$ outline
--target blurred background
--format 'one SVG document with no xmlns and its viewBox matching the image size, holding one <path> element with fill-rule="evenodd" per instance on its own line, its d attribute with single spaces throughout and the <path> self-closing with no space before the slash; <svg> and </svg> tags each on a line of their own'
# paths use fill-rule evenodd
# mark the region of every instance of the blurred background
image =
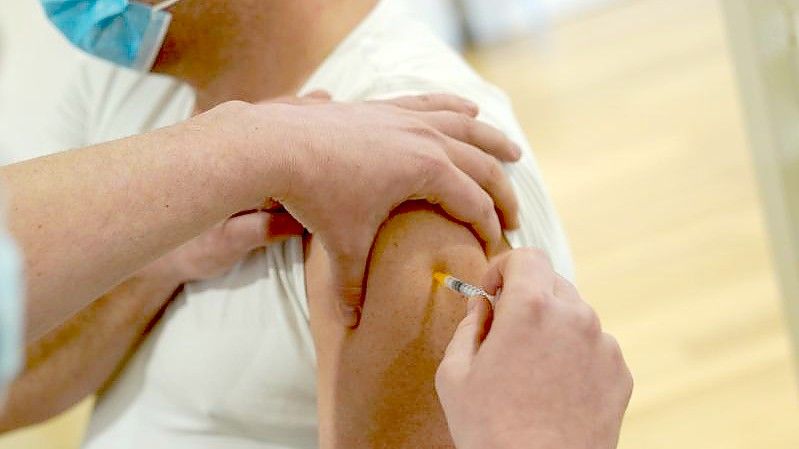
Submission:
<svg viewBox="0 0 799 449">
<path fill-rule="evenodd" d="M 572 244 L 582 293 L 597 308 L 605 327 L 619 338 L 637 383 L 621 436 L 621 449 L 799 448 L 799 403 L 791 335 L 796 335 L 799 260 L 796 242 L 799 204 L 799 132 L 795 9 L 798 2 L 773 0 L 390 0 L 402 2 L 461 49 L 483 75 L 509 93 L 534 148 Z M 63 86 L 60 76 L 81 57 L 44 22 L 35 0 L 0 0 L 0 161 L 36 146 L 36 116 L 47 113 Z M 77 449 L 90 406 L 89 401 L 61 417 L 34 428 L 0 437 L 0 449 Z"/>
</svg>

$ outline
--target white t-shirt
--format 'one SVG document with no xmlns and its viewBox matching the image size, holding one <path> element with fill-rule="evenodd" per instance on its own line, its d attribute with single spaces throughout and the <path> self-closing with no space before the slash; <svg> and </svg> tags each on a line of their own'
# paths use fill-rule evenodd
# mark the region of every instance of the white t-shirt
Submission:
<svg viewBox="0 0 799 449">
<path fill-rule="evenodd" d="M 315 357 L 304 285 L 302 240 L 294 239 L 261 252 L 240 263 L 231 273 L 213 280 L 190 284 L 171 306 L 110 389 L 98 400 L 84 444 L 85 449 L 167 448 L 172 449 L 256 449 L 317 447 Z M 506 235 L 512 246 L 537 246 L 550 252 L 556 270 L 571 279 L 572 265 L 566 241 L 539 174 L 535 160 L 505 95 L 481 79 L 464 61 L 423 26 L 382 3 L 334 50 L 301 90 L 325 89 L 341 102 L 429 92 L 451 92 L 471 99 L 481 107 L 481 119 L 493 124 L 523 146 L 523 160 L 506 168 L 520 201 L 520 230 Z M 93 63 L 81 70 L 52 135 L 57 136 L 51 148 L 76 147 L 128 136 L 177 122 L 190 116 L 194 102 L 193 92 L 183 84 L 162 76 L 141 76 L 126 70 Z"/>
</svg>

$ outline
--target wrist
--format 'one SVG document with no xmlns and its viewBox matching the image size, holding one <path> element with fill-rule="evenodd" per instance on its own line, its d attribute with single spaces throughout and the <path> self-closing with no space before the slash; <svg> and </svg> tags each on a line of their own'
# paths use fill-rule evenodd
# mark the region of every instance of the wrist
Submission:
<svg viewBox="0 0 799 449">
<path fill-rule="evenodd" d="M 310 134 L 307 130 L 307 119 L 298 114 L 298 106 L 279 103 L 267 103 L 255 105 L 247 105 L 252 108 L 249 112 L 254 121 L 252 125 L 257 131 L 247 138 L 255 144 L 244 145 L 240 148 L 247 148 L 247 154 L 241 155 L 247 166 L 241 170 L 257 168 L 250 174 L 254 180 L 252 186 L 257 186 L 254 192 L 257 203 L 260 208 L 266 198 L 272 198 L 278 201 L 285 200 L 292 197 L 292 191 L 297 189 L 299 171 L 298 167 L 307 152 L 303 150 L 309 145 Z"/>
<path fill-rule="evenodd" d="M 188 281 L 187 277 L 184 275 L 184 271 L 175 260 L 171 257 L 172 253 L 168 254 L 147 265 L 136 273 L 134 277 L 139 280 L 145 282 L 155 288 L 163 290 L 168 289 L 174 289 Z"/>
<path fill-rule="evenodd" d="M 201 133 L 194 133 L 194 138 L 201 141 L 189 147 L 201 148 L 195 159 L 200 164 L 208 186 L 218 189 L 227 216 L 239 211 L 260 207 L 266 198 L 281 198 L 285 196 L 291 180 L 292 159 L 297 156 L 292 153 L 294 143 L 299 140 L 293 133 L 288 106 L 277 104 L 261 104 L 255 105 L 243 102 L 234 101 L 224 103 L 192 119 L 192 123 L 184 123 L 190 129 L 201 129 Z"/>
</svg>

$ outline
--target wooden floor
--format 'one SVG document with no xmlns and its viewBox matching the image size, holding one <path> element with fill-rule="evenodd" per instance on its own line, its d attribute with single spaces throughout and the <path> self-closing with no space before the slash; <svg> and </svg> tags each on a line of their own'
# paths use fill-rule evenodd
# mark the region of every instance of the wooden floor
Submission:
<svg viewBox="0 0 799 449">
<path fill-rule="evenodd" d="M 622 449 L 794 449 L 799 447 L 799 407 L 794 372 L 742 124 L 718 3 L 710 0 L 635 0 L 616 2 L 613 7 L 556 25 L 546 36 L 473 54 L 470 58 L 487 77 L 510 93 L 532 141 L 572 242 L 581 290 L 599 310 L 605 326 L 619 337 L 636 380 L 636 389 L 622 435 Z M 86 405 L 56 422 L 0 440 L 0 449 L 36 448 L 75 449 L 87 411 Z"/>
</svg>

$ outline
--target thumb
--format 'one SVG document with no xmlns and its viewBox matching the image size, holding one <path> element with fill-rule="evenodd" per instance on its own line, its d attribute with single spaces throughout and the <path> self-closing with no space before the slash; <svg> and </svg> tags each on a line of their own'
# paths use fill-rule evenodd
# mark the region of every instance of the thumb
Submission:
<svg viewBox="0 0 799 449">
<path fill-rule="evenodd" d="M 491 305 L 486 299 L 479 297 L 469 298 L 467 315 L 460 323 L 454 333 L 452 339 L 446 349 L 441 365 L 457 371 L 466 370 L 470 367 L 474 357 L 477 353 L 490 328 L 492 313 Z"/>
<path fill-rule="evenodd" d="M 363 303 L 363 288 L 365 280 L 365 274 L 370 248 L 366 247 L 347 254 L 338 253 L 328 250 L 331 260 L 331 269 L 333 289 L 338 299 L 338 312 L 343 324 L 351 328 L 357 327 L 359 322 Z"/>
</svg>

